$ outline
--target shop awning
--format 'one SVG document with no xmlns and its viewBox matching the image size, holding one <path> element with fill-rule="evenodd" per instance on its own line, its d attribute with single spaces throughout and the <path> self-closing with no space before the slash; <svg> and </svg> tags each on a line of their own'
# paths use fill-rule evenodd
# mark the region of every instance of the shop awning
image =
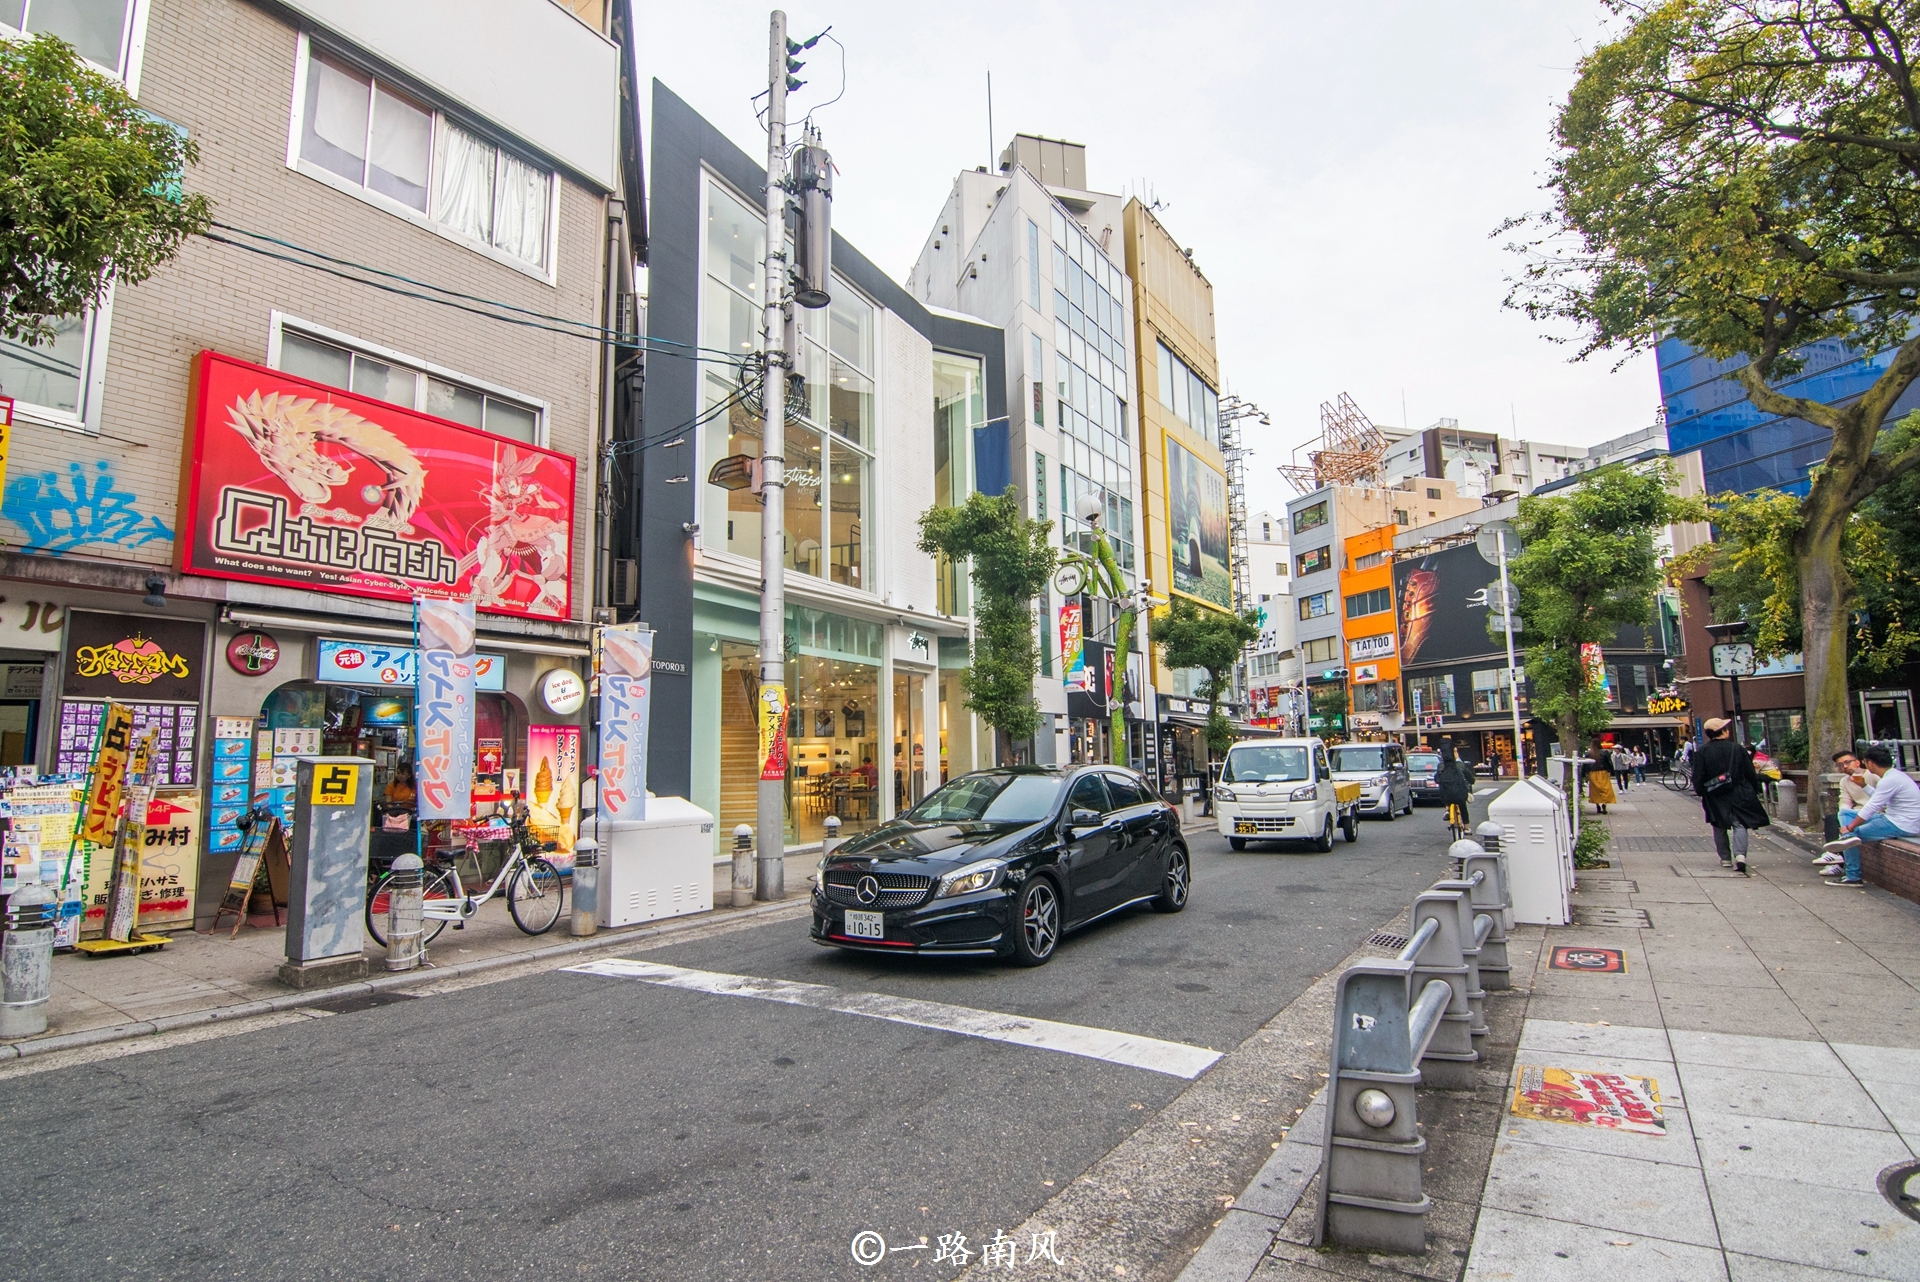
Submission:
<svg viewBox="0 0 1920 1282">
<path fill-rule="evenodd" d="M 1607 729 L 1598 732 L 1604 734 L 1607 730 L 1620 729 L 1660 728 L 1669 729 L 1686 729 L 1690 722 L 1690 718 L 1683 715 L 1652 716 L 1644 715 L 1614 716 Z"/>
<path fill-rule="evenodd" d="M 413 644 L 416 636 L 411 628 L 388 624 L 362 623 L 331 618 L 322 619 L 228 608 L 223 614 L 223 620 L 243 627 L 284 629 L 336 635 L 347 639 L 380 640 Z M 573 657 L 590 657 L 592 652 L 586 643 L 496 635 L 482 630 L 478 635 L 478 643 L 492 649 Z"/>
</svg>

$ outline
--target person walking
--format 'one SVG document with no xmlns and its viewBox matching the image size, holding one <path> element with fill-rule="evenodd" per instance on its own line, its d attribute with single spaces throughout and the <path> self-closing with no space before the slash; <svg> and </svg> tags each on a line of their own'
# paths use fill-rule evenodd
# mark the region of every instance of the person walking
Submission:
<svg viewBox="0 0 1920 1282">
<path fill-rule="evenodd" d="M 1841 809 L 1842 838 L 1825 844 L 1826 851 L 1844 855 L 1844 868 L 1827 867 L 1821 871 L 1831 885 L 1863 886 L 1860 849 L 1863 842 L 1920 836 L 1920 784 L 1893 765 L 1891 751 L 1883 744 L 1871 744 L 1858 756 L 1868 775 L 1876 781 L 1872 795 L 1858 811 Z"/>
<path fill-rule="evenodd" d="M 1607 814 L 1607 806 L 1617 801 L 1613 783 L 1614 764 L 1610 750 L 1603 746 L 1595 750 L 1587 781 L 1588 801 L 1595 805 L 1598 814 Z"/>
<path fill-rule="evenodd" d="M 1703 723 L 1708 742 L 1692 754 L 1692 790 L 1701 798 L 1706 820 L 1712 828 L 1721 866 L 1735 869 L 1748 876 L 1747 858 L 1750 829 L 1768 826 L 1771 820 L 1759 798 L 1760 782 L 1746 749 L 1732 739 L 1730 719 L 1716 716 Z"/>
<path fill-rule="evenodd" d="M 1643 750 L 1633 749 L 1633 774 L 1636 785 L 1645 785 L 1645 769 L 1649 762 L 1649 754 Z"/>
</svg>

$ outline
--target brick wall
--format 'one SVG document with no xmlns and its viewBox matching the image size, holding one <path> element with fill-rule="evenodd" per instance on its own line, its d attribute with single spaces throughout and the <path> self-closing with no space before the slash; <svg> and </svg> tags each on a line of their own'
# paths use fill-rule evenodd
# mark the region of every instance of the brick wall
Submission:
<svg viewBox="0 0 1920 1282">
<path fill-rule="evenodd" d="M 1862 870 L 1865 880 L 1911 901 L 1920 903 L 1920 843 L 1898 841 L 1864 842 L 1860 848 Z"/>
<path fill-rule="evenodd" d="M 99 437 L 27 423 L 15 428 L 9 482 L 40 476 L 66 490 L 80 473 L 96 486 L 105 477 L 143 522 L 72 550 L 77 557 L 164 564 L 174 556 L 171 538 L 153 536 L 159 525 L 176 531 L 190 358 L 203 347 L 264 364 L 274 309 L 548 403 L 549 445 L 580 460 L 574 517 L 574 618 L 583 618 L 588 605 L 588 531 L 593 491 L 590 455 L 597 413 L 598 347 L 583 339 L 505 324 L 197 239 L 144 284 L 115 293 Z M 556 283 L 551 285 L 286 167 L 298 33 L 293 24 L 244 0 L 171 0 L 152 8 L 140 87 L 141 106 L 189 129 L 201 152 L 185 183 L 212 198 L 217 220 L 476 296 L 598 324 L 602 271 L 603 197 L 561 174 Z M 16 546 L 25 541 L 11 484 L 0 535 Z"/>
</svg>

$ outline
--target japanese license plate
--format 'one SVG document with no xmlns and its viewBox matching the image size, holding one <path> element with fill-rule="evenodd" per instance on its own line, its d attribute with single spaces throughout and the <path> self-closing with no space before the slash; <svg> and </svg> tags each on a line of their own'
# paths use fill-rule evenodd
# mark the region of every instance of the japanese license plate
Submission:
<svg viewBox="0 0 1920 1282">
<path fill-rule="evenodd" d="M 1235 821 L 1234 830 L 1237 835 L 1253 834 L 1257 831 L 1255 823 L 1251 820 L 1241 819 Z"/>
<path fill-rule="evenodd" d="M 884 937 L 884 917 L 882 913 L 851 910 L 845 912 L 845 932 L 849 937 L 880 940 Z"/>
</svg>

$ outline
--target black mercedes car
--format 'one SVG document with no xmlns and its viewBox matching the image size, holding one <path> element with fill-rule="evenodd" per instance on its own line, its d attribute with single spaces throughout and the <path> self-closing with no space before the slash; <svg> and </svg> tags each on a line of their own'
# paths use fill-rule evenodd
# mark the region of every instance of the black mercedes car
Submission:
<svg viewBox="0 0 1920 1282">
<path fill-rule="evenodd" d="M 1134 772 L 1107 766 L 1032 767 L 983 770 L 952 780 L 901 817 L 841 845 L 821 862 L 814 892 L 811 937 L 824 946 L 897 954 L 1002 956 L 1029 967 L 1047 962 L 1065 932 L 1135 905 L 1149 903 L 1162 912 L 1179 912 L 1189 899 L 1191 864 L 1176 813 Z"/>
</svg>

